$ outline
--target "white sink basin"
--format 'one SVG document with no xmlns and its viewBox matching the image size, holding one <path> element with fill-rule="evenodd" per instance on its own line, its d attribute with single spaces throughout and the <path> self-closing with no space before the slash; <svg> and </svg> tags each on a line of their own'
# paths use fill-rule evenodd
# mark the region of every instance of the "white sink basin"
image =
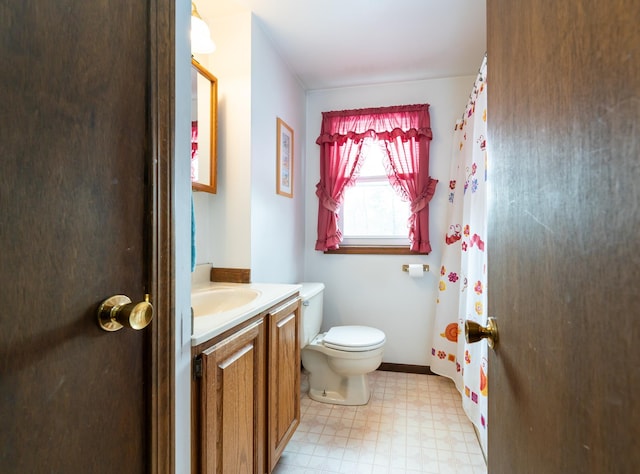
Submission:
<svg viewBox="0 0 640 474">
<path fill-rule="evenodd" d="M 205 342 L 268 309 L 278 302 L 295 294 L 300 289 L 300 285 L 287 284 L 259 283 L 241 284 L 237 283 L 205 282 L 192 284 L 191 303 L 194 315 L 191 336 L 191 345 L 195 346 Z"/>
<path fill-rule="evenodd" d="M 212 315 L 232 310 L 246 305 L 252 302 L 260 295 L 260 291 L 255 289 L 243 287 L 217 287 L 192 294 L 191 301 L 191 305 L 193 309 L 195 318 Z"/>
</svg>

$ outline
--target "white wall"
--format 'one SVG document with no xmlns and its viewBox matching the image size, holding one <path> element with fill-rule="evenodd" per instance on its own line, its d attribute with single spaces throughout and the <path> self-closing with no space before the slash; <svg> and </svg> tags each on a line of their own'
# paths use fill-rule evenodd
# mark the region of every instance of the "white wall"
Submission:
<svg viewBox="0 0 640 474">
<path fill-rule="evenodd" d="M 198 264 L 210 263 L 217 267 L 251 269 L 252 281 L 289 283 L 302 279 L 304 228 L 304 199 L 302 167 L 305 130 L 305 92 L 276 51 L 257 20 L 249 11 L 210 19 L 212 36 L 217 48 L 212 55 L 196 55 L 196 59 L 218 79 L 218 165 L 217 194 L 194 192 L 196 223 L 196 260 Z M 287 198 L 276 194 L 276 117 L 282 118 L 294 131 L 294 198 Z"/>
<path fill-rule="evenodd" d="M 208 55 L 196 55 L 196 59 L 218 79 L 218 134 L 217 195 L 195 191 L 194 196 L 196 220 L 196 260 L 197 264 L 212 263 L 217 267 L 236 268 L 249 268 L 251 263 L 251 233 L 250 210 L 251 182 L 251 34 L 251 12 L 245 12 L 209 20 L 213 40 L 217 47 L 215 53 Z"/>
<path fill-rule="evenodd" d="M 303 274 L 304 212 L 304 185 L 302 170 L 305 129 L 305 92 L 276 51 L 261 27 L 259 21 L 254 17 L 252 28 L 252 95 L 251 125 L 252 131 L 251 146 L 251 268 L 253 281 L 291 283 L 299 281 Z M 278 116 L 294 130 L 293 169 L 293 199 L 276 194 L 276 120 Z"/>
<path fill-rule="evenodd" d="M 445 233 L 445 213 L 453 131 L 455 122 L 463 113 L 475 76 L 458 77 L 361 87 L 355 87 L 307 92 L 306 137 L 305 269 L 304 276 L 306 281 L 322 281 L 326 284 L 323 330 L 337 324 L 361 324 L 376 327 L 386 332 L 387 340 L 383 362 L 407 364 L 428 365 L 442 244 Z M 430 147 L 430 175 L 440 181 L 430 205 L 430 239 L 433 251 L 430 255 L 356 255 L 326 254 L 314 250 L 316 238 L 318 201 L 314 189 L 319 179 L 319 147 L 314 143 L 320 131 L 322 111 L 409 104 L 429 103 L 433 138 Z M 400 269 L 402 264 L 428 263 L 431 271 L 419 279 L 413 279 Z"/>
</svg>

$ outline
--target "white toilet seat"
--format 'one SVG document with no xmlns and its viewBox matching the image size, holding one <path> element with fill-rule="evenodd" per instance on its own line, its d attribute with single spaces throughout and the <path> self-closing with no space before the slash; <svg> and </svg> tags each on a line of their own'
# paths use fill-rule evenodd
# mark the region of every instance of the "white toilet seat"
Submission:
<svg viewBox="0 0 640 474">
<path fill-rule="evenodd" d="M 375 328 L 364 326 L 337 326 L 332 328 L 324 334 L 323 343 L 326 347 L 337 350 L 348 352 L 362 352 L 371 351 L 380 348 L 385 344 L 386 340 L 384 332 Z"/>
</svg>

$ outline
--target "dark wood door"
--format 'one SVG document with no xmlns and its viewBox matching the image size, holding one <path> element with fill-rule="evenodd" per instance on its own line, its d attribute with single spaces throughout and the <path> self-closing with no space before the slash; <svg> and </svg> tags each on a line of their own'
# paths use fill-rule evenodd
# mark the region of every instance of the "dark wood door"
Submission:
<svg viewBox="0 0 640 474">
<path fill-rule="evenodd" d="M 100 301 L 115 294 L 124 294 L 139 302 L 156 287 L 158 266 L 151 268 L 157 249 L 157 221 L 152 207 L 157 204 L 151 183 L 157 177 L 149 166 L 158 135 L 150 133 L 152 123 L 158 126 L 150 69 L 152 44 L 152 2 L 4 1 L 0 2 L 0 248 L 0 420 L 0 469 L 3 473 L 70 472 L 99 473 L 137 473 L 163 469 L 154 454 L 165 440 L 158 440 L 158 418 L 157 379 L 170 370 L 157 364 L 157 322 L 143 331 L 126 329 L 110 334 L 99 328 L 95 314 Z"/>
<path fill-rule="evenodd" d="M 640 283 L 640 33 L 640 3 L 634 0 L 559 2 L 488 0 L 488 119 L 492 192 L 489 214 L 489 311 L 499 319 L 500 343 L 489 359 L 489 470 L 490 474 L 563 473 L 633 473 L 640 467 L 640 311 L 638 303 Z"/>
</svg>

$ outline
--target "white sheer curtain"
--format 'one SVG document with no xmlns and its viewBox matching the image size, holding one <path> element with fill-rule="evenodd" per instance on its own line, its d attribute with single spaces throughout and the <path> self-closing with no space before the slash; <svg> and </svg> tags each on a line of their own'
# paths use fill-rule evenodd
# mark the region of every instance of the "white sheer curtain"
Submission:
<svg viewBox="0 0 640 474">
<path fill-rule="evenodd" d="M 466 344 L 464 336 L 464 324 L 467 319 L 486 325 L 487 291 L 487 251 L 486 244 L 487 214 L 487 158 L 486 136 L 487 106 L 486 59 L 485 55 L 464 114 L 455 127 L 449 186 L 449 207 L 447 221 L 447 231 L 440 269 L 439 293 L 437 301 L 433 335 L 431 368 L 434 372 L 452 379 L 461 393 L 465 412 L 478 429 L 483 449 L 486 454 L 487 434 L 487 344 L 484 340 L 474 344 Z"/>
</svg>

